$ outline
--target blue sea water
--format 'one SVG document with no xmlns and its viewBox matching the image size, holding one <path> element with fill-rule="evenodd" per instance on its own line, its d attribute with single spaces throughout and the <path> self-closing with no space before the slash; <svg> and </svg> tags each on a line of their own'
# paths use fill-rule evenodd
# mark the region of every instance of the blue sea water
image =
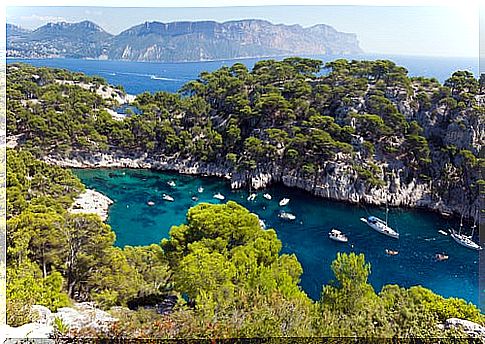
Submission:
<svg viewBox="0 0 485 344">
<path fill-rule="evenodd" d="M 223 66 L 230 66 L 237 62 L 244 63 L 248 68 L 252 68 L 259 59 L 247 59 L 177 63 L 160 63 L 113 61 L 70 59 L 7 59 L 7 63 L 23 62 L 38 66 L 44 66 L 62 68 L 85 73 L 89 75 L 98 75 L 106 79 L 112 85 L 123 85 L 128 94 L 137 94 L 147 91 L 152 92 L 161 91 L 176 92 L 188 81 L 195 79 L 203 71 L 213 71 Z M 410 76 L 419 76 L 434 77 L 443 83 L 455 70 L 468 70 L 478 76 L 478 59 L 468 58 L 434 57 L 389 55 L 389 56 L 365 54 L 351 56 L 312 56 L 323 61 L 330 61 L 341 57 L 362 60 L 389 59 L 407 68 Z"/>
<path fill-rule="evenodd" d="M 168 238 L 170 226 L 184 223 L 187 210 L 199 202 L 221 203 L 212 196 L 219 191 L 226 196 L 226 200 L 234 200 L 260 216 L 269 228 L 274 228 L 283 245 L 283 253 L 295 253 L 303 268 L 301 286 L 311 298 L 318 299 L 323 285 L 334 278 L 330 267 L 338 252 L 350 252 L 363 253 L 372 266 L 370 281 L 377 292 L 386 284 L 396 284 L 406 287 L 422 285 L 446 297 L 460 297 L 478 305 L 478 253 L 458 245 L 450 237 L 438 233 L 439 229 L 459 226 L 454 220 L 447 220 L 435 214 L 421 210 L 391 209 L 389 213 L 389 224 L 401 233 L 399 240 L 387 237 L 374 231 L 359 219 L 372 214 L 384 218 L 384 209 L 330 201 L 315 197 L 303 191 L 275 185 L 264 191 L 274 196 L 270 202 L 262 197 L 263 192 L 259 192 L 255 201 L 247 201 L 248 190 L 232 191 L 227 181 L 215 178 L 190 176 L 146 170 L 136 170 L 76 169 L 75 173 L 84 184 L 105 194 L 115 201 L 110 209 L 108 221 L 117 235 L 116 245 L 143 245 L 160 242 L 162 238 Z M 333 242 L 328 237 L 328 232 L 334 227 L 338 228 L 349 236 L 349 244 Z M 296 220 L 288 222 L 277 217 L 281 209 L 296 214 Z M 448 261 L 435 261 L 434 254 L 443 252 L 449 255 Z M 281 208 L 278 203 L 284 196 L 291 199 L 287 206 Z M 174 196 L 175 202 L 168 202 L 161 199 L 164 193 Z M 399 254 L 395 256 L 386 256 L 385 249 L 397 250 Z M 166 182 L 174 180 L 176 187 L 170 187 Z M 196 191 L 200 185 L 204 187 L 203 194 Z M 147 201 L 153 201 L 156 205 L 148 206 Z M 198 201 L 191 200 L 194 195 L 198 197 Z"/>
</svg>

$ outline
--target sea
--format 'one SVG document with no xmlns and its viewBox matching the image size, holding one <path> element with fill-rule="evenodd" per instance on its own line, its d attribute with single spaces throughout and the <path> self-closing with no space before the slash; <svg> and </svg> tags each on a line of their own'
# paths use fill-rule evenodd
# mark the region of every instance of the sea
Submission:
<svg viewBox="0 0 485 344">
<path fill-rule="evenodd" d="M 255 201 L 247 201 L 248 190 L 233 191 L 226 180 L 208 177 L 180 175 L 172 173 L 146 170 L 107 169 L 74 169 L 75 173 L 87 187 L 96 189 L 115 201 L 109 212 L 108 222 L 116 233 L 117 246 L 157 244 L 164 238 L 168 238 L 170 227 L 184 223 L 187 210 L 199 202 L 220 203 L 212 196 L 218 192 L 225 194 L 226 200 L 234 200 L 260 216 L 269 228 L 274 228 L 283 245 L 282 252 L 296 255 L 303 268 L 300 285 L 305 292 L 315 300 L 320 298 L 322 287 L 334 278 L 330 266 L 338 251 L 363 253 L 372 266 L 369 280 L 377 292 L 386 284 L 397 284 L 404 287 L 422 285 L 445 297 L 460 297 L 479 306 L 484 293 L 479 294 L 479 254 L 455 243 L 449 235 L 443 235 L 439 231 L 459 227 L 459 221 L 455 219 L 446 219 L 435 213 L 423 210 L 391 208 L 389 212 L 389 225 L 400 232 L 400 240 L 387 237 L 372 230 L 359 218 L 374 215 L 384 218 L 386 212 L 383 208 L 337 202 L 315 197 L 306 192 L 276 184 L 258 194 Z M 38 66 L 56 67 L 103 77 L 111 84 L 123 86 L 127 93 L 132 94 L 161 91 L 176 92 L 187 82 L 197 78 L 202 71 L 210 71 L 239 62 L 251 67 L 260 59 L 247 59 L 178 63 L 160 63 L 66 59 L 7 59 L 7 63 L 22 62 Z M 410 56 L 357 55 L 343 57 L 350 59 L 389 59 L 406 68 L 411 76 L 434 77 L 443 83 L 455 70 L 467 70 L 478 76 L 478 59 Z M 333 228 L 337 228 L 349 237 L 349 243 L 339 243 L 328 239 L 328 233 Z M 286 221 L 279 218 L 278 213 L 282 210 L 293 213 L 297 218 L 293 221 Z M 343 56 L 311 56 L 327 62 Z M 448 260 L 438 262 L 435 258 L 436 253 L 443 253 L 449 256 Z M 277 202 L 284 197 L 290 198 L 290 203 L 283 208 Z M 162 199 L 163 192 L 175 197 L 173 203 Z M 272 194 L 272 200 L 266 200 L 261 196 L 264 191 Z M 388 256 L 385 249 L 397 251 L 398 255 Z M 177 184 L 172 188 L 166 183 L 172 180 Z M 196 191 L 200 185 L 204 188 L 203 194 Z M 148 206 L 147 201 L 154 201 L 154 206 Z"/>
</svg>

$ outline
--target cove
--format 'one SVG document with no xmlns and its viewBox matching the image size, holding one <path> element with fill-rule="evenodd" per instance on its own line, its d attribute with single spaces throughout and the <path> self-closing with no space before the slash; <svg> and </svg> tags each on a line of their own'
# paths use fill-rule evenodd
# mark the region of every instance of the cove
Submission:
<svg viewBox="0 0 485 344">
<path fill-rule="evenodd" d="M 248 190 L 231 190 L 228 181 L 212 177 L 191 176 L 148 170 L 112 169 L 74 169 L 73 171 L 88 188 L 95 189 L 111 198 L 115 203 L 110 207 L 108 222 L 116 234 L 116 245 L 122 247 L 126 245 L 145 245 L 159 242 L 164 238 L 168 238 L 170 227 L 184 223 L 187 210 L 199 202 L 221 203 L 212 196 L 220 191 L 225 197 L 224 202 L 232 199 L 260 216 L 269 228 L 274 228 L 283 245 L 282 253 L 294 253 L 304 269 L 300 284 L 307 294 L 314 299 L 319 299 L 322 286 L 334 278 L 330 266 L 338 252 L 348 252 L 364 253 L 367 261 L 371 263 L 370 281 L 377 292 L 386 284 L 397 284 L 403 287 L 422 285 L 445 297 L 458 297 L 479 305 L 479 253 L 457 245 L 451 237 L 440 234 L 438 230 L 451 227 L 458 228 L 457 220 L 445 219 L 436 214 L 422 210 L 393 208 L 389 212 L 389 225 L 400 232 L 400 240 L 387 237 L 374 231 L 358 219 L 372 214 L 384 218 L 385 209 L 360 205 L 354 205 L 322 199 L 300 190 L 278 185 L 259 191 L 254 201 L 247 201 Z M 333 227 L 338 228 L 350 238 L 347 244 L 331 241 L 327 234 Z M 296 221 L 286 221 L 277 217 L 281 209 L 296 214 Z M 435 261 L 434 254 L 445 252 L 450 258 L 445 261 Z M 289 204 L 281 208 L 277 203 L 284 197 L 290 198 Z M 163 193 L 173 196 L 174 202 L 163 201 Z M 389 256 L 385 254 L 386 249 L 398 251 L 399 255 Z M 272 200 L 263 199 L 264 192 L 272 194 Z M 167 185 L 169 181 L 175 181 L 175 187 Z M 205 189 L 201 194 L 197 191 L 201 186 Z M 148 201 L 154 201 L 154 206 L 146 205 Z M 199 200 L 193 201 L 192 196 L 197 196 Z"/>
</svg>

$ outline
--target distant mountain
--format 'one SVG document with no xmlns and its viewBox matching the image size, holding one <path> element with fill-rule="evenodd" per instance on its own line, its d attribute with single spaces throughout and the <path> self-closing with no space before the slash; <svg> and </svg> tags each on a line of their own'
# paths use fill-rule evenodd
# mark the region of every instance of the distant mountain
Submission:
<svg viewBox="0 0 485 344">
<path fill-rule="evenodd" d="M 7 56 L 34 57 L 59 57 L 82 58 L 99 58 L 107 53 L 107 47 L 112 36 L 97 25 L 89 21 L 84 21 L 77 23 L 49 23 L 33 31 L 26 32 L 22 37 L 15 36 L 9 37 L 9 31 L 14 32 L 18 32 L 20 28 L 7 23 Z M 9 26 L 15 30 L 8 29 Z"/>
<path fill-rule="evenodd" d="M 115 36 L 111 35 L 95 24 L 88 21 L 72 24 L 64 23 L 48 24 L 30 32 L 16 33 L 23 29 L 7 24 L 13 28 L 7 29 L 7 56 L 45 57 L 107 58 L 116 60 L 176 62 L 181 61 L 195 61 L 221 59 L 297 55 L 336 54 L 353 54 L 362 52 L 356 34 L 339 32 L 330 26 L 321 24 L 306 28 L 299 25 L 275 25 L 265 20 L 239 20 L 220 23 L 211 21 L 162 23 L 158 22 L 149 22 L 131 27 Z"/>
</svg>

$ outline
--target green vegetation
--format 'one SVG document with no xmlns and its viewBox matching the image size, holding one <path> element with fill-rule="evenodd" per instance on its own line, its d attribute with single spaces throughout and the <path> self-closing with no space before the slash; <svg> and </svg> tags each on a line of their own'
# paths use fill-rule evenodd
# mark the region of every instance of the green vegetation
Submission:
<svg viewBox="0 0 485 344">
<path fill-rule="evenodd" d="M 302 268 L 295 255 L 281 254 L 281 243 L 273 229 L 263 230 L 256 216 L 234 202 L 220 205 L 200 204 L 188 210 L 186 223 L 172 227 L 169 238 L 158 244 L 142 247 L 114 248 L 114 232 L 95 215 L 73 215 L 66 210 L 76 195 L 83 190 L 82 184 L 67 170 L 41 162 L 25 151 L 8 150 L 7 169 L 8 204 L 11 212 L 7 221 L 8 263 L 7 312 L 9 325 L 20 325 L 31 320 L 30 308 L 31 304 L 42 304 L 53 310 L 76 301 L 92 300 L 105 310 L 150 296 L 158 301 L 168 295 L 176 296 L 179 300 L 169 315 L 159 315 L 154 310 L 140 309 L 136 311 L 120 308 L 111 311 L 120 321 L 109 331 L 110 335 L 129 337 L 198 338 L 307 336 L 416 337 L 428 338 L 461 336 L 459 332 L 439 329 L 436 324 L 450 317 L 458 317 L 485 324 L 485 318 L 474 305 L 453 298 L 445 299 L 422 287 L 403 288 L 393 285 L 386 286 L 377 294 L 367 280 L 371 269 L 362 254 L 339 254 L 331 265 L 336 280 L 323 287 L 320 301 L 312 301 L 301 289 L 299 285 Z M 56 335 L 61 336 L 70 331 L 61 321 L 55 321 Z M 94 335 L 89 328 L 85 334 Z"/>
</svg>

